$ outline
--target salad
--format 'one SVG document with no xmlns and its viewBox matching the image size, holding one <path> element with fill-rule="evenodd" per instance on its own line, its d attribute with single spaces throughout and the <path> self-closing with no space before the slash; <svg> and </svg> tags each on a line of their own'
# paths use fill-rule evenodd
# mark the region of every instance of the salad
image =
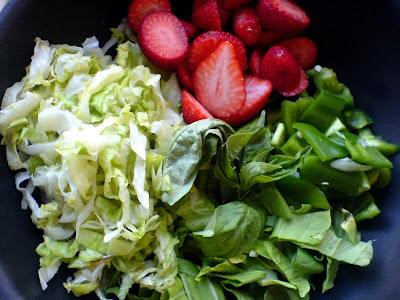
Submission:
<svg viewBox="0 0 400 300">
<path fill-rule="evenodd" d="M 22 208 L 32 210 L 31 220 L 43 233 L 43 242 L 35 249 L 40 258 L 39 280 L 44 290 L 63 264 L 73 271 L 64 284 L 67 291 L 79 296 L 94 292 L 101 299 L 201 299 L 205 295 L 211 299 L 282 299 L 308 299 L 318 276 L 323 276 L 322 292 L 332 289 L 340 263 L 366 267 L 373 257 L 372 241 L 362 241 L 357 224 L 380 214 L 370 190 L 385 187 L 390 181 L 392 164 L 387 157 L 396 153 L 399 147 L 373 134 L 369 127 L 372 121 L 364 112 L 354 107 L 354 99 L 347 87 L 340 82 L 332 69 L 315 66 L 316 52 L 308 39 L 288 38 L 282 33 L 282 16 L 269 25 L 263 22 L 259 37 L 249 37 L 242 33 L 239 21 L 254 16 L 254 7 L 247 7 L 248 1 L 196 1 L 191 26 L 208 31 L 199 34 L 181 30 L 184 24 L 171 14 L 167 0 L 160 12 L 148 13 L 149 5 L 138 17 L 130 12 L 141 12 L 136 5 L 153 1 L 132 1 L 128 20 L 113 30 L 113 37 L 101 48 L 96 37 L 86 39 L 81 46 L 53 45 L 37 37 L 33 56 L 25 77 L 5 91 L 0 112 L 0 127 L 10 168 L 16 171 L 16 187 L 22 194 Z M 291 1 L 258 1 L 262 14 L 271 9 L 271 3 L 304 17 L 283 30 L 297 36 L 309 25 L 306 16 Z M 172 24 L 173 37 L 182 35 L 164 51 L 157 49 L 166 45 L 154 42 L 153 36 L 166 20 Z M 239 53 L 272 36 L 286 41 L 264 50 L 255 50 L 249 61 Z M 223 26 L 222 4 L 229 11 L 235 11 L 233 34 L 219 33 Z M 305 44 L 308 55 L 292 53 Z M 117 53 L 115 57 L 106 54 L 115 44 Z M 200 51 L 209 47 L 214 48 L 199 58 Z M 212 22 L 202 23 L 205 12 Z M 248 64 L 250 74 L 242 75 Z M 167 52 L 174 46 L 174 57 Z"/>
</svg>

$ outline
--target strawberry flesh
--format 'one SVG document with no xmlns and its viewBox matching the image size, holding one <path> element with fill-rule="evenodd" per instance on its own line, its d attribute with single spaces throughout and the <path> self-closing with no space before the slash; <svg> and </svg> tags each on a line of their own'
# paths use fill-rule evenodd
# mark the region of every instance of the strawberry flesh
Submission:
<svg viewBox="0 0 400 300">
<path fill-rule="evenodd" d="M 243 124 L 251 119 L 257 115 L 265 106 L 273 89 L 272 83 L 268 80 L 248 75 L 244 75 L 246 95 L 246 100 L 244 105 L 242 109 L 236 114 L 223 120 L 232 126 L 238 126 Z"/>
<path fill-rule="evenodd" d="M 252 54 L 249 59 L 249 73 L 254 76 L 259 77 L 261 77 L 260 71 L 261 61 L 263 57 L 263 54 L 261 50 L 260 49 L 256 49 Z"/>
<path fill-rule="evenodd" d="M 182 111 L 183 117 L 186 123 L 189 124 L 200 120 L 209 118 L 213 118 L 213 116 L 194 98 L 191 93 L 186 90 L 182 90 Z"/>
<path fill-rule="evenodd" d="M 307 76 L 305 72 L 302 68 L 303 67 L 299 66 L 300 72 L 300 79 L 299 83 L 297 87 L 289 91 L 277 91 L 280 93 L 284 96 L 286 97 L 290 97 L 295 96 L 299 94 L 303 91 L 308 87 L 309 83 Z"/>
<path fill-rule="evenodd" d="M 163 69 L 173 69 L 186 60 L 189 52 L 189 45 L 187 36 L 184 27 L 178 18 L 171 13 L 165 12 L 156 12 L 148 15 L 143 21 L 138 32 L 138 42 L 141 49 L 150 62 L 156 66 Z"/>
<path fill-rule="evenodd" d="M 239 8 L 248 3 L 252 2 L 254 0 L 224 0 L 224 5 L 227 10 L 235 10 Z"/>
<path fill-rule="evenodd" d="M 257 7 L 257 14 L 261 22 L 266 28 L 280 33 L 287 34 L 291 34 L 296 35 L 304 31 L 308 26 L 310 22 L 310 19 L 306 12 L 296 4 L 290 0 L 259 0 Z"/>
<path fill-rule="evenodd" d="M 220 31 L 222 30 L 218 6 L 216 0 L 210 0 L 195 10 L 194 11 L 191 17 L 191 20 L 194 25 L 201 29 L 208 30 L 215 30 Z"/>
<path fill-rule="evenodd" d="M 171 6 L 168 0 L 132 0 L 128 13 L 128 22 L 132 30 L 136 32 L 138 31 L 140 25 L 146 16 L 153 12 L 158 12 L 162 11 L 167 12 L 171 12 Z"/>
<path fill-rule="evenodd" d="M 195 26 L 191 23 L 184 20 L 180 20 L 185 30 L 187 36 L 189 41 L 190 40 L 192 39 L 198 34 L 198 30 L 196 26 Z"/>
<path fill-rule="evenodd" d="M 300 72 L 300 68 L 294 56 L 286 49 L 280 46 L 273 46 L 267 51 L 262 60 L 261 63 L 260 73 L 262 78 L 265 78 L 271 81 L 275 90 L 281 93 L 287 91 L 291 91 L 296 88 L 299 84 L 301 75 Z"/>
<path fill-rule="evenodd" d="M 238 9 L 234 14 L 233 25 L 233 31 L 237 37 L 241 39 L 245 45 L 250 47 L 256 45 L 261 37 L 262 31 L 262 26 L 257 16 L 256 11 L 256 7 L 252 6 L 242 8 Z"/>
<path fill-rule="evenodd" d="M 188 90 L 193 91 L 193 87 L 192 76 L 191 72 L 189 70 L 186 62 L 183 62 L 185 63 L 180 64 L 175 70 L 176 75 L 179 82 L 182 87 Z"/>
<path fill-rule="evenodd" d="M 193 75 L 193 84 L 196 97 L 201 104 L 216 118 L 227 118 L 238 113 L 245 103 L 246 97 L 245 86 L 242 72 L 238 61 L 235 54 L 235 50 L 233 46 L 230 42 L 224 41 L 218 47 L 215 52 L 200 63 L 197 67 Z"/>
<path fill-rule="evenodd" d="M 188 61 L 189 70 L 194 71 L 197 66 L 205 59 L 214 52 L 219 45 L 224 41 L 229 41 L 233 46 L 235 50 L 236 57 L 239 62 L 242 71 L 245 71 L 247 68 L 247 56 L 246 49 L 243 43 L 240 39 L 233 35 L 229 33 L 225 32 L 212 31 L 208 31 L 198 36 L 194 39 L 192 44 L 190 50 Z"/>
<path fill-rule="evenodd" d="M 283 47 L 290 51 L 304 70 L 308 70 L 314 67 L 317 57 L 318 51 L 315 43 L 310 39 L 306 37 L 297 37 L 283 41 L 278 44 Z"/>
</svg>

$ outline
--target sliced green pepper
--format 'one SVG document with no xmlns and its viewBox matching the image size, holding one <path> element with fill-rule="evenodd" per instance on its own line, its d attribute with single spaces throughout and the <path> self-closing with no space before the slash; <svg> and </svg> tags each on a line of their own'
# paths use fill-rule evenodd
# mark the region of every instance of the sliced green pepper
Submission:
<svg viewBox="0 0 400 300">
<path fill-rule="evenodd" d="M 348 110 L 343 113 L 343 115 L 344 121 L 348 128 L 355 130 L 356 129 L 360 129 L 373 123 L 372 122 L 372 121 L 365 112 L 359 109 L 351 109 L 353 110 Z"/>
<path fill-rule="evenodd" d="M 281 105 L 282 111 L 282 121 L 285 127 L 285 132 L 286 130 L 287 137 L 292 136 L 295 132 L 295 131 L 292 126 L 293 123 L 297 122 L 299 118 L 307 108 L 314 100 L 312 97 L 303 97 L 305 98 L 300 98 L 296 101 L 295 102 L 287 100 L 283 101 Z"/>
<path fill-rule="evenodd" d="M 360 163 L 372 166 L 378 168 L 392 168 L 393 166 L 391 162 L 382 154 L 374 147 L 366 145 L 364 141 L 360 139 L 356 136 L 345 132 L 344 134 L 345 138 L 345 145 L 347 149 L 350 153 L 353 160 Z"/>
<path fill-rule="evenodd" d="M 294 156 L 300 151 L 307 146 L 307 142 L 303 139 L 301 139 L 295 132 L 286 142 L 281 148 L 282 153 L 288 156 Z"/>
<path fill-rule="evenodd" d="M 373 134 L 370 129 L 366 128 L 363 129 L 359 131 L 359 133 L 360 138 L 364 140 L 367 145 L 372 146 L 379 150 L 383 155 L 388 156 L 393 155 L 399 151 L 399 146 L 393 143 L 388 142 L 384 140 L 380 137 Z"/>
<path fill-rule="evenodd" d="M 383 169 L 379 169 L 380 173 L 378 178 L 374 185 L 374 187 L 380 188 L 384 188 L 390 183 L 392 178 L 392 174 L 391 169 L 387 168 L 381 168 Z"/>
<path fill-rule="evenodd" d="M 276 186 L 286 200 L 289 204 L 299 208 L 301 204 L 311 204 L 313 208 L 330 209 L 331 207 L 324 194 L 318 187 L 311 183 L 307 181 L 300 178 L 297 174 L 286 177 L 276 182 Z"/>
<path fill-rule="evenodd" d="M 292 126 L 299 130 L 306 141 L 311 145 L 313 149 L 317 154 L 319 158 L 323 161 L 329 160 L 335 158 L 341 158 L 347 156 L 349 152 L 347 151 L 345 147 L 339 145 L 333 142 L 322 133 L 312 126 L 308 124 L 302 123 L 296 123 Z"/>
<path fill-rule="evenodd" d="M 300 117 L 299 119 L 300 121 L 311 125 L 315 127 L 322 132 L 326 131 L 341 112 L 345 106 L 346 103 L 345 100 L 325 90 L 322 90 L 315 99 L 308 107 Z"/>
<path fill-rule="evenodd" d="M 363 172 L 343 172 L 330 167 L 330 165 L 323 162 L 315 155 L 307 155 L 303 161 L 303 166 L 300 172 L 300 178 L 301 178 L 321 187 L 327 187 L 346 194 L 354 196 L 370 189 L 368 180 Z"/>
</svg>

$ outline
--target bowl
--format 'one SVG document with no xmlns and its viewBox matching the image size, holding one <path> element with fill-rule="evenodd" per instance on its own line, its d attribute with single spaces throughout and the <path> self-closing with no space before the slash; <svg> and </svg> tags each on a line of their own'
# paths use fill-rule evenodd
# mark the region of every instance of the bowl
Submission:
<svg viewBox="0 0 400 300">
<path fill-rule="evenodd" d="M 315 40 L 319 50 L 318 64 L 332 68 L 336 71 L 339 80 L 348 86 L 355 98 L 356 106 L 366 111 L 374 119 L 373 131 L 389 141 L 400 144 L 400 57 L 400 1 L 346 0 L 305 0 L 297 2 L 310 14 L 312 22 L 305 35 Z M 33 51 L 34 38 L 38 36 L 53 43 L 81 44 L 87 37 L 97 36 L 102 44 L 110 37 L 109 28 L 116 27 L 127 14 L 129 0 L 112 1 L 90 0 L 81 1 L 23 0 L 13 0 L 8 3 L 0 14 L 0 99 L 7 88 L 23 77 Z M 50 283 L 46 292 L 41 290 L 37 274 L 40 259 L 34 250 L 42 239 L 40 231 L 31 223 L 30 212 L 21 210 L 21 195 L 16 191 L 13 178 L 15 174 L 9 170 L 5 157 L 5 148 L 0 146 L 0 299 L 7 300 L 30 299 L 76 299 L 72 294 L 67 294 L 62 284 L 69 273 L 64 266 Z M 312 299 L 397 299 L 400 294 L 400 278 L 398 274 L 400 266 L 400 190 L 397 185 L 400 181 L 400 155 L 392 157 L 394 166 L 392 183 L 389 187 L 375 193 L 376 202 L 382 213 L 373 220 L 364 222 L 359 226 L 363 240 L 374 240 L 374 258 L 368 267 L 341 266 L 333 289 L 324 294 L 318 289 L 310 294 Z M 192 1 L 171 1 L 176 14 L 188 20 Z M 97 299 L 94 294 L 80 299 Z"/>
</svg>

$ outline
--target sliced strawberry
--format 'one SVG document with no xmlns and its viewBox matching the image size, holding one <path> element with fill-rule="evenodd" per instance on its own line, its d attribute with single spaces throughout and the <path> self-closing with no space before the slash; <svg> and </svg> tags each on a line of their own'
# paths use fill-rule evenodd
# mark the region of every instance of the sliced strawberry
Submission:
<svg viewBox="0 0 400 300">
<path fill-rule="evenodd" d="M 252 2 L 254 0 L 224 0 L 224 5 L 226 9 L 231 10 L 235 10 L 248 3 Z"/>
<path fill-rule="evenodd" d="M 162 11 L 167 12 L 171 12 L 171 6 L 168 0 L 132 0 L 128 13 L 128 22 L 132 30 L 136 32 L 138 31 L 140 25 L 144 19 L 147 15 L 153 12 L 158 12 Z"/>
<path fill-rule="evenodd" d="M 193 91 L 192 75 L 188 68 L 187 63 L 185 62 L 181 64 L 175 69 L 175 71 L 176 75 L 179 82 L 182 87 L 188 90 Z"/>
<path fill-rule="evenodd" d="M 281 93 L 286 91 L 290 91 L 296 88 L 299 84 L 301 75 L 300 72 L 300 68 L 294 56 L 286 49 L 280 46 L 273 46 L 267 51 L 262 60 L 261 63 L 260 73 L 262 78 L 265 78 L 271 81 L 275 90 Z"/>
<path fill-rule="evenodd" d="M 255 6 L 249 6 L 238 9 L 234 14 L 233 23 L 233 31 L 237 37 L 241 39 L 246 46 L 255 46 L 258 42 L 261 37 L 262 31 L 262 26 L 257 16 Z"/>
<path fill-rule="evenodd" d="M 218 47 L 214 53 L 200 63 L 197 67 L 193 75 L 193 82 L 195 94 L 198 100 L 214 117 L 221 118 L 227 118 L 237 113 L 244 105 L 246 97 L 243 75 L 238 61 L 235 54 L 235 50 L 233 46 L 230 42 L 224 41 Z"/>
<path fill-rule="evenodd" d="M 191 19 L 192 23 L 200 29 L 221 31 L 222 30 L 217 1 L 218 0 L 210 0 L 195 10 L 193 12 Z"/>
<path fill-rule="evenodd" d="M 235 36 L 231 34 L 226 32 L 213 31 L 209 31 L 199 35 L 194 39 L 190 49 L 188 64 L 190 70 L 194 71 L 198 64 L 200 63 L 215 51 L 219 44 L 225 41 L 229 41 L 233 46 L 235 50 L 236 56 L 243 71 L 247 69 L 247 58 L 246 49 L 242 41 Z"/>
<path fill-rule="evenodd" d="M 246 99 L 245 104 L 241 110 L 236 114 L 224 120 L 229 124 L 233 126 L 238 126 L 243 124 L 248 121 L 254 117 L 264 108 L 273 89 L 272 83 L 268 80 L 248 75 L 244 75 L 246 95 Z"/>
<path fill-rule="evenodd" d="M 217 0 L 217 2 L 220 18 L 222 28 L 223 27 L 225 27 L 228 23 L 230 19 L 232 14 L 232 10 L 226 9 L 224 4 L 224 0 Z"/>
<path fill-rule="evenodd" d="M 285 38 L 284 37 L 281 33 L 278 33 L 274 31 L 266 29 L 261 34 L 258 42 L 258 46 L 262 48 L 268 48 L 276 44 Z"/>
<path fill-rule="evenodd" d="M 200 120 L 210 118 L 214 118 L 187 90 L 182 90 L 182 109 L 183 117 L 186 123 L 189 124 Z"/>
<path fill-rule="evenodd" d="M 256 49 L 252 54 L 249 59 L 249 73 L 254 76 L 259 77 L 261 77 L 260 72 L 261 61 L 263 57 L 263 53 L 260 49 Z"/>
<path fill-rule="evenodd" d="M 143 21 L 139 29 L 137 38 L 140 48 L 148 59 L 157 67 L 165 69 L 173 69 L 183 62 L 187 58 L 189 51 L 189 45 L 187 36 L 184 27 L 178 18 L 171 13 L 165 12 L 156 12 L 148 15 Z"/>
<path fill-rule="evenodd" d="M 316 45 L 312 40 L 306 37 L 297 37 L 283 41 L 278 44 L 283 47 L 290 51 L 304 70 L 307 70 L 313 68 L 315 64 L 318 52 Z"/>
<path fill-rule="evenodd" d="M 261 22 L 266 28 L 280 33 L 287 34 L 292 34 L 296 35 L 304 31 L 308 26 L 310 22 L 310 19 L 306 12 L 296 4 L 290 0 L 259 0 L 257 7 L 257 14 Z"/>
<path fill-rule="evenodd" d="M 190 40 L 195 37 L 198 33 L 198 28 L 191 23 L 183 20 L 180 20 L 185 30 L 186 34 L 188 38 L 188 40 Z"/>
<path fill-rule="evenodd" d="M 284 96 L 286 97 L 290 97 L 295 96 L 299 94 L 303 91 L 308 87 L 309 83 L 307 76 L 305 72 L 302 68 L 303 67 L 299 66 L 300 72 L 300 79 L 299 83 L 297 87 L 289 91 L 277 91 L 280 93 Z"/>
</svg>

